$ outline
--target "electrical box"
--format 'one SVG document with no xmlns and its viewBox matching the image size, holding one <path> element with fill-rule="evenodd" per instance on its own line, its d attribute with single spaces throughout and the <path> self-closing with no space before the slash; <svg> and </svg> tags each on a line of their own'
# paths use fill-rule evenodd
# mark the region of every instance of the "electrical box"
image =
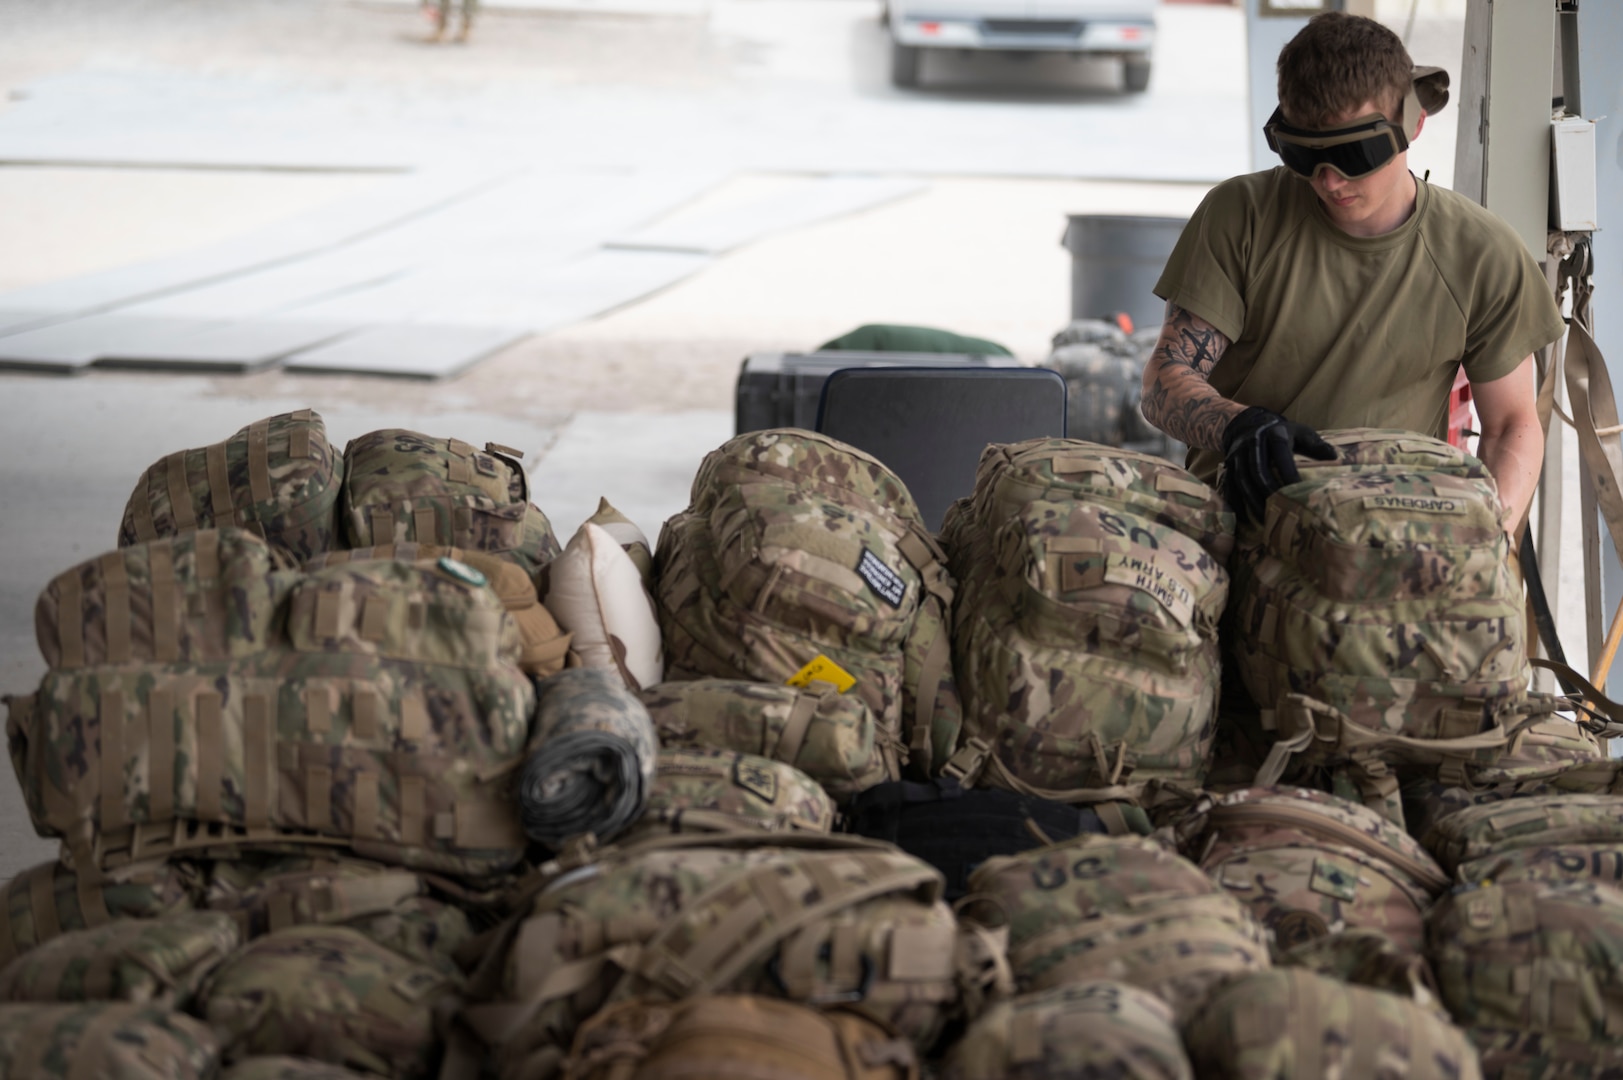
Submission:
<svg viewBox="0 0 1623 1080">
<path fill-rule="evenodd" d="M 1564 117 L 1552 121 L 1552 144 L 1550 198 L 1550 229 L 1566 232 L 1592 232 L 1598 228 L 1596 147 L 1595 122 L 1579 117 Z"/>
</svg>

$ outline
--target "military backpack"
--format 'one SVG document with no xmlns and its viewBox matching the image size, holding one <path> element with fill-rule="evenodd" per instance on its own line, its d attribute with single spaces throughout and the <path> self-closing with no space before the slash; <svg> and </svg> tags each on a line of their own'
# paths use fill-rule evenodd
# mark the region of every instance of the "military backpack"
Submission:
<svg viewBox="0 0 1623 1080">
<path fill-rule="evenodd" d="M 644 812 L 618 841 L 632 844 L 644 836 L 664 834 L 798 831 L 828 834 L 837 816 L 833 800 L 810 777 L 784 762 L 724 749 L 661 749 L 653 784 Z"/>
<path fill-rule="evenodd" d="M 1438 820 L 1423 837 L 1425 843 L 1460 880 L 1479 883 L 1527 878 L 1558 880 L 1592 878 L 1617 884 L 1623 869 L 1623 797 L 1572 793 L 1514 798 L 1467 807 Z"/>
<path fill-rule="evenodd" d="M 119 919 L 98 928 L 66 932 L 0 968 L 0 1003 L 116 1001 L 162 1004 L 186 1010 L 204 979 L 240 946 L 241 938 L 235 921 L 225 914 L 191 910 L 156 919 Z"/>
<path fill-rule="evenodd" d="M 161 861 L 130 864 L 111 874 L 77 874 L 58 859 L 26 869 L 0 888 L 0 969 L 19 955 L 66 932 L 101 927 L 118 918 L 155 918 L 190 909 L 201 878 L 183 865 Z"/>
<path fill-rule="evenodd" d="M 33 1004 L 0 1006 L 0 1076 L 20 1078 L 63 1078 L 94 1077 L 98 1080 L 212 1080 L 218 1073 L 221 1053 L 217 1037 L 208 1024 L 164 1005 L 99 1002 L 80 1004 Z"/>
</svg>

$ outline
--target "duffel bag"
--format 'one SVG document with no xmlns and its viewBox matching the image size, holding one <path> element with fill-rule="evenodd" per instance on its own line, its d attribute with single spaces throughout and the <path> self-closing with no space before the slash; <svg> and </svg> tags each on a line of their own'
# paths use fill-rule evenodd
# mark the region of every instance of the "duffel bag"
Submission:
<svg viewBox="0 0 1623 1080">
<path fill-rule="evenodd" d="M 344 463 L 340 454 L 329 444 L 321 415 L 306 409 L 253 422 L 224 441 L 204 448 L 174 452 L 144 471 L 126 505 L 118 536 L 118 546 L 128 546 L 201 529 L 237 526 L 251 531 L 295 559 L 306 559 L 339 546 L 338 511 Z"/>
</svg>

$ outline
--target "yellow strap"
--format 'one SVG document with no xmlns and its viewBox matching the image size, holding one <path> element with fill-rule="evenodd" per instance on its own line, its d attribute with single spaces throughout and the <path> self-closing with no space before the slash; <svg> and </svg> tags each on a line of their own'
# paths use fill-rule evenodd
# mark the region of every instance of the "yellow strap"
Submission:
<svg viewBox="0 0 1623 1080">
<path fill-rule="evenodd" d="M 101 740 L 100 797 L 99 817 L 102 830 L 116 829 L 128 824 L 124 807 L 124 751 L 125 706 L 123 692 L 116 690 L 106 690 L 101 694 L 99 723 Z"/>
<path fill-rule="evenodd" d="M 270 808 L 270 776 L 276 765 L 272 750 L 272 702 L 265 694 L 249 694 L 244 697 L 244 825 L 250 829 L 264 828 L 269 824 Z"/>
<path fill-rule="evenodd" d="M 157 541 L 148 546 L 152 596 L 154 659 L 161 663 L 173 663 L 179 660 L 179 593 L 175 583 L 172 548 L 170 541 Z"/>
<path fill-rule="evenodd" d="M 223 795 L 223 769 L 224 746 L 222 719 L 222 697 L 217 691 L 207 690 L 197 694 L 194 704 L 197 756 L 197 779 L 196 810 L 198 819 L 205 822 L 216 822 L 224 820 L 222 805 Z"/>
<path fill-rule="evenodd" d="M 197 520 L 187 477 L 186 462 L 187 451 L 178 451 L 169 455 L 165 461 L 167 489 L 173 518 L 177 532 L 190 532 L 197 528 Z"/>
<path fill-rule="evenodd" d="M 123 552 L 115 551 L 103 555 L 100 560 L 104 593 L 104 606 L 106 641 L 106 661 L 112 664 L 123 664 L 131 661 L 131 623 L 132 619 L 129 581 Z"/>
<path fill-rule="evenodd" d="M 220 441 L 205 448 L 205 458 L 212 519 L 217 526 L 233 523 L 235 510 L 230 485 L 226 443 Z"/>
<path fill-rule="evenodd" d="M 58 634 L 61 657 L 60 667 L 82 667 L 86 662 L 83 628 L 84 618 L 83 590 L 78 567 L 61 576 L 58 600 Z"/>
<path fill-rule="evenodd" d="M 248 430 L 248 474 L 251 497 L 256 504 L 268 502 L 273 498 L 268 459 L 268 419 L 262 419 L 250 424 Z"/>
<path fill-rule="evenodd" d="M 171 689 L 157 689 L 149 694 L 147 744 L 149 794 L 148 821 L 163 822 L 174 818 L 175 697 Z"/>
</svg>

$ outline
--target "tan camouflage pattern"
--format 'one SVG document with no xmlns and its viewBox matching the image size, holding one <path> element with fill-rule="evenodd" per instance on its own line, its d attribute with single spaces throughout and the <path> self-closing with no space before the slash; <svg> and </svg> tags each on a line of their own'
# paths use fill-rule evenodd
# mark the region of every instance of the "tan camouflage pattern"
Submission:
<svg viewBox="0 0 1623 1080">
<path fill-rule="evenodd" d="M 1435 740 L 1474 735 L 1491 727 L 1487 709 L 1519 696 L 1528 682 L 1520 582 L 1510 564 L 1508 540 L 1498 522 L 1502 507 L 1492 480 L 1468 462 L 1459 470 L 1422 471 L 1408 466 L 1338 468 L 1318 462 L 1303 478 L 1269 498 L 1266 521 L 1245 531 L 1233 562 L 1234 590 L 1228 613 L 1235 660 L 1252 698 L 1265 708 L 1275 708 L 1288 693 L 1304 694 L 1346 714 L 1357 725 L 1384 734 Z M 1420 437 L 1405 433 L 1394 442 L 1413 443 Z"/>
<path fill-rule="evenodd" d="M 1442 473 L 1469 479 L 1488 479 L 1492 475 L 1477 458 L 1443 440 L 1400 429 L 1368 428 L 1348 428 L 1322 432 L 1320 436 L 1336 450 L 1338 456 L 1331 462 L 1302 457 L 1296 463 L 1305 479 L 1322 471 L 1327 473 L 1413 471 Z"/>
<path fill-rule="evenodd" d="M 536 582 L 519 566 L 487 553 L 437 545 L 408 542 L 332 552 L 305 563 L 305 569 L 310 572 L 350 561 L 391 560 L 422 564 L 437 564 L 442 557 L 464 564 L 485 577 L 488 585 L 497 595 L 519 629 L 520 647 L 517 662 L 521 670 L 535 678 L 545 678 L 563 669 L 572 635 L 564 632 L 538 598 Z"/>
<path fill-rule="evenodd" d="M 103 925 L 117 918 L 156 918 L 190 909 L 199 880 L 184 867 L 158 861 L 128 866 L 96 883 L 82 878 L 57 860 L 32 867 L 11 879 L 0 891 L 0 968 L 30 949 L 61 934 Z"/>
<path fill-rule="evenodd" d="M 1424 953 L 1398 944 L 1378 930 L 1352 929 L 1314 938 L 1276 956 L 1276 966 L 1302 968 L 1337 981 L 1383 991 L 1408 999 L 1430 1010 L 1445 1020 L 1451 1020 L 1437 993 L 1435 976 Z"/>
<path fill-rule="evenodd" d="M 220 1080 L 360 1080 L 369 1075 L 308 1058 L 287 1056 L 258 1056 L 243 1060 L 220 1074 Z"/>
<path fill-rule="evenodd" d="M 1009 934 L 1009 958 L 1019 990 L 1027 992 L 1089 980 L 1105 979 L 1126 982 L 1161 995 L 1182 1019 L 1201 1003 L 1215 984 L 1238 973 L 1268 968 L 1270 962 L 1266 936 L 1245 908 L 1192 864 L 1150 838 L 1085 835 L 1017 855 L 989 858 L 969 876 L 970 896 L 960 903 L 963 916 L 984 924 L 1007 923 Z"/>
<path fill-rule="evenodd" d="M 566 1075 L 572 1080 L 617 1080 L 634 1076 L 726 1077 L 730 1080 L 905 1080 L 916 1076 L 914 1047 L 872 1020 L 846 1010 L 822 1011 L 764 996 L 720 995 L 672 1003 L 630 1001 L 604 1010 L 584 1024 L 575 1041 Z"/>
<path fill-rule="evenodd" d="M 514 665 L 518 633 L 492 591 L 404 563 L 342 564 L 301 578 L 284 602 L 285 636 L 262 652 L 222 662 L 108 666 L 48 672 L 35 696 L 12 700 L 7 739 L 30 813 L 41 835 L 62 837 L 72 865 L 83 872 L 215 846 L 275 843 L 346 846 L 362 857 L 477 879 L 498 876 L 516 864 L 525 847 L 506 774 L 521 762 L 535 701 L 531 681 Z"/>
<path fill-rule="evenodd" d="M 1548 779 L 1576 790 L 1607 791 L 1616 781 L 1617 763 L 1610 758 L 1605 741 L 1556 710 L 1572 708 L 1563 697 L 1530 692 L 1513 706 L 1498 711 L 1511 735 L 1503 751 L 1490 763 L 1474 764 L 1467 767 L 1466 780 L 1476 789 Z M 1586 784 L 1583 776 L 1592 773 L 1592 779 Z"/>
<path fill-rule="evenodd" d="M 210 1080 L 217 1075 L 219 1056 L 218 1038 L 206 1023 L 163 1006 L 120 1003 L 8 1005 L 0 1007 L 0 1076 L 22 1080 L 75 1080 L 82 1076 L 101 1080 Z"/>
<path fill-rule="evenodd" d="M 755 755 L 711 748 L 661 749 L 652 788 L 643 814 L 620 840 L 629 844 L 646 835 L 752 831 L 778 832 L 783 831 L 830 833 L 837 815 L 833 800 L 809 777 L 792 766 Z"/>
<path fill-rule="evenodd" d="M 1335 981 L 1301 968 L 1279 968 L 1242 976 L 1216 992 L 1205 1008 L 1187 1024 L 1184 1034 L 1196 1075 L 1213 1080 L 1481 1080 L 1483 1074 L 1474 1048 L 1464 1033 L 1432 1012 L 1400 996 Z"/>
<path fill-rule="evenodd" d="M 1455 874 L 1461 882 L 1474 885 L 1503 884 L 1522 881 L 1542 881 L 1549 882 L 1595 880 L 1614 887 L 1623 887 L 1623 843 L 1543 845 L 1513 848 L 1460 863 Z"/>
<path fill-rule="evenodd" d="M 201 1013 L 220 1036 L 227 1061 L 262 1055 L 299 1055 L 354 1069 L 400 1078 L 433 1076 L 439 1048 L 433 1020 L 435 1007 L 457 992 L 457 982 L 430 967 L 392 953 L 351 928 L 307 926 L 278 931 L 249 944 L 217 971 L 202 995 Z"/>
<path fill-rule="evenodd" d="M 857 680 L 849 691 L 868 705 L 885 733 L 886 770 L 895 774 L 905 761 L 919 776 L 933 773 L 957 740 L 961 716 L 946 636 L 954 589 L 940 552 L 901 481 L 874 458 L 827 437 L 793 428 L 740 435 L 706 456 L 695 477 L 691 507 L 664 523 L 656 553 L 658 617 L 666 652 L 668 679 L 731 678 L 782 684 L 822 654 Z"/>
<path fill-rule="evenodd" d="M 936 870 L 883 844 L 851 838 L 787 834 L 766 837 L 676 836 L 606 854 L 591 865 L 557 879 L 508 925 L 510 947 L 491 949 L 489 966 L 473 976 L 476 986 L 490 978 L 495 1003 L 466 1013 L 492 1053 L 502 1080 L 535 1080 L 556 1075 L 579 1025 L 609 1001 L 682 999 L 707 992 L 756 993 L 816 1004 L 842 1004 L 894 1028 L 921 1048 L 933 1044 L 958 996 L 955 965 L 960 934 L 951 911 L 939 899 L 942 879 Z"/>
<path fill-rule="evenodd" d="M 996 1004 L 970 1026 L 948 1054 L 939 1074 L 941 1080 L 1070 1080 L 1077 1077 L 1109 1077 L 1115 1080 L 1195 1080 L 1170 1008 L 1158 996 L 1123 982 L 1091 981 L 1062 986 Z"/>
<path fill-rule="evenodd" d="M 329 443 L 321 416 L 307 409 L 254 422 L 216 446 L 181 451 L 159 460 L 142 473 L 127 503 L 119 529 L 117 546 L 124 547 L 195 530 L 236 526 L 251 530 L 296 559 L 305 559 L 339 546 L 338 505 L 345 461 Z"/>
<path fill-rule="evenodd" d="M 1623 892 L 1595 881 L 1540 882 L 1526 881 L 1459 890 L 1443 897 L 1428 919 L 1429 950 L 1442 998 L 1458 1024 L 1466 1028 L 1482 1027 L 1534 1031 L 1607 1049 L 1613 1057 L 1596 1057 L 1598 1063 L 1614 1059 L 1623 1042 Z"/>
<path fill-rule="evenodd" d="M 821 785 L 835 800 L 843 803 L 862 790 L 899 777 L 888 772 L 879 744 L 883 737 L 870 710 L 859 696 L 840 693 L 829 684 L 817 684 L 806 689 L 742 680 L 704 679 L 662 683 L 640 692 L 664 749 L 718 747 L 789 763 Z"/>
<path fill-rule="evenodd" d="M 1476 1027 L 1465 1029 L 1478 1050 L 1484 1075 L 1488 1077 L 1503 1077 L 1507 1080 L 1623 1080 L 1623 1046 L 1615 1044 L 1599 1044 L 1580 1039 L 1563 1038 L 1546 1032 Z"/>
<path fill-rule="evenodd" d="M 185 533 L 177 537 L 128 546 L 84 562 L 51 580 L 35 605 L 35 631 L 41 654 L 49 667 L 59 669 L 135 663 L 210 662 L 245 656 L 264 650 L 277 636 L 279 611 L 296 577 L 275 572 L 287 566 L 283 558 L 250 532 L 235 528 Z"/>
<path fill-rule="evenodd" d="M 201 982 L 242 943 L 235 920 L 220 913 L 193 910 L 152 920 L 122 919 L 95 929 L 66 932 L 0 968 L 0 1002 L 30 1002 L 35 1003 L 105 1001 L 163 1004 L 178 1009 L 187 1009 Z"/>
<path fill-rule="evenodd" d="M 1518 849 L 1597 844 L 1623 844 L 1623 799 L 1608 795 L 1592 795 L 1572 793 L 1515 798 L 1468 807 L 1439 820 L 1422 839 L 1426 847 L 1434 853 L 1442 865 L 1451 872 L 1467 862 Z"/>
<path fill-rule="evenodd" d="M 1351 929 L 1377 929 L 1403 949 L 1418 952 L 1424 944 L 1424 913 L 1450 879 L 1421 844 L 1374 810 L 1320 791 L 1284 787 L 1247 789 L 1202 801 L 1180 824 L 1182 847 L 1214 881 L 1250 907 L 1253 916 L 1268 930 L 1276 963 L 1284 952 L 1313 939 Z"/>
<path fill-rule="evenodd" d="M 400 429 L 385 429 L 352 440 L 344 451 L 347 467 L 341 497 L 340 515 L 346 546 L 357 548 L 413 541 L 499 554 L 523 567 L 532 577 L 562 551 L 547 518 L 530 500 L 528 481 L 516 454 L 488 443 L 483 451 L 455 439 L 442 439 Z"/>
<path fill-rule="evenodd" d="M 312 924 L 348 926 L 398 954 L 436 967 L 452 978 L 461 975 L 452 955 L 475 934 L 468 913 L 429 894 L 429 882 L 415 873 L 361 860 L 246 854 L 241 858 L 212 862 L 200 903 L 211 910 L 229 913 L 249 940 L 286 927 Z"/>
</svg>

